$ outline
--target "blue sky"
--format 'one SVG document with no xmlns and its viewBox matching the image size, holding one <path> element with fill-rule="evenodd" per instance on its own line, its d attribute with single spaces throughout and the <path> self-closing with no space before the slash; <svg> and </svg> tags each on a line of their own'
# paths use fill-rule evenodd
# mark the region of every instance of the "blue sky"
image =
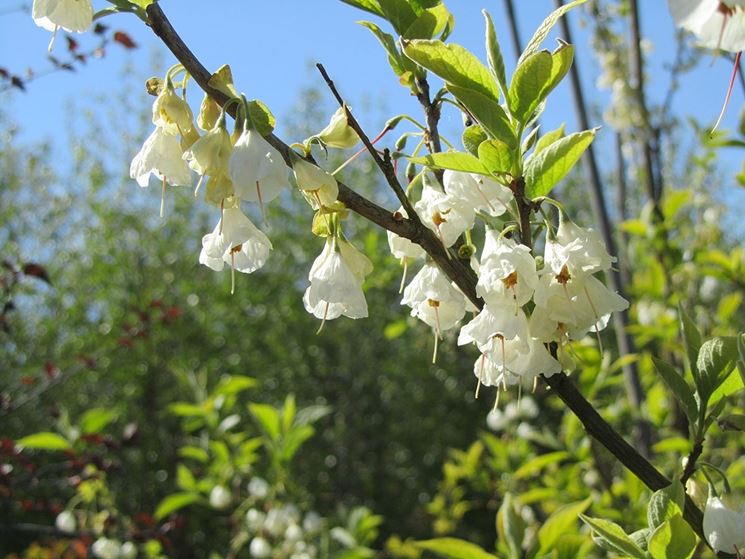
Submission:
<svg viewBox="0 0 745 559">
<path fill-rule="evenodd" d="M 293 106 L 302 87 L 311 84 L 323 88 L 320 77 L 309 69 L 312 62 L 322 62 L 352 106 L 369 102 L 389 108 L 391 114 L 407 112 L 419 118 L 419 106 L 397 82 L 373 36 L 354 21 L 375 18 L 335 0 L 277 0 L 272 2 L 249 0 L 161 0 L 161 6 L 179 32 L 207 67 L 213 69 L 229 61 L 239 89 L 266 102 L 280 120 Z M 2 93 L 4 110 L 9 111 L 20 127 L 22 140 L 49 139 L 57 144 L 65 142 L 70 103 L 109 94 L 118 87 L 123 66 L 130 62 L 140 80 L 152 74 L 153 52 L 161 52 L 166 66 L 175 62 L 149 30 L 132 15 L 124 14 L 104 19 L 105 24 L 128 33 L 141 47 L 131 52 L 112 45 L 105 60 L 92 61 L 76 73 L 56 72 L 29 85 L 27 93 Z M 19 74 L 27 68 L 42 70 L 49 67 L 46 56 L 49 33 L 35 26 L 27 12 L 15 10 L 24 0 L 0 0 L 0 67 Z M 729 79 L 730 65 L 725 59 L 713 59 L 686 76 L 674 107 L 680 116 L 693 115 L 703 120 L 715 120 Z M 446 3 L 457 19 L 451 40 L 464 45 L 483 59 L 484 28 L 481 8 L 487 8 L 495 22 L 509 68 L 514 62 L 502 0 L 452 0 Z M 664 1 L 642 3 L 642 29 L 654 46 L 647 73 L 653 103 L 663 96 L 669 79 L 665 67 L 672 59 L 674 27 Z M 572 21 L 580 67 L 590 102 L 602 104 L 609 94 L 594 87 L 598 64 L 592 59 L 587 35 L 582 32 L 579 18 L 574 14 Z M 522 28 L 523 42 L 554 6 L 551 0 L 525 0 L 515 2 Z M 567 87 L 563 86 L 551 100 L 542 124 L 546 130 L 566 121 L 569 130 L 576 129 Z M 735 128 L 743 99 L 742 89 L 736 89 L 723 127 Z M 457 115 L 447 114 L 441 126 L 457 140 L 461 123 Z M 386 117 L 375 111 L 363 118 L 363 124 L 373 133 L 380 129 Z M 742 160 L 738 152 L 725 156 L 726 166 L 734 171 Z M 95 43 L 91 37 L 80 37 L 83 47 Z M 55 52 L 63 55 L 65 43 L 60 39 Z M 610 137 L 613 132 L 606 127 L 599 138 Z M 93 0 L 96 9 L 108 5 L 100 0 Z M 545 44 L 553 49 L 553 38 Z M 202 95 L 191 95 L 198 102 Z"/>
</svg>

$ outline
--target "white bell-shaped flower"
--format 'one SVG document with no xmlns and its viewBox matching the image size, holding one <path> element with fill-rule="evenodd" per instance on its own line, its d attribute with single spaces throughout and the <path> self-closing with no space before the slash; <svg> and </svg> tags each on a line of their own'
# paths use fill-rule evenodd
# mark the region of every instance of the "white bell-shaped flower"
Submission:
<svg viewBox="0 0 745 559">
<path fill-rule="evenodd" d="M 270 240 L 242 212 L 238 206 L 224 209 L 222 217 L 212 233 L 205 235 L 202 240 L 202 250 L 199 256 L 199 262 L 217 271 L 221 271 L 226 263 L 230 265 L 232 270 L 244 273 L 252 273 L 264 265 L 272 248 Z M 234 292 L 234 278 L 233 276 L 231 291 Z"/>
<path fill-rule="evenodd" d="M 458 339 L 458 345 L 463 345 L 474 342 L 480 350 L 485 351 L 494 337 L 499 336 L 506 340 L 511 340 L 520 336 L 527 337 L 527 319 L 523 310 L 519 309 L 500 307 L 493 308 L 487 303 L 477 316 L 461 328 Z"/>
<path fill-rule="evenodd" d="M 310 285 L 305 292 L 303 299 L 304 305 L 307 311 L 323 321 L 335 319 L 343 315 L 354 319 L 367 317 L 368 313 L 367 305 L 362 288 L 364 277 L 372 271 L 372 264 L 365 256 L 344 240 L 329 237 L 322 252 L 313 263 L 309 275 Z"/>
<path fill-rule="evenodd" d="M 408 239 L 399 236 L 389 231 L 388 230 L 387 235 L 389 247 L 392 254 L 396 259 L 413 258 L 421 258 L 425 256 L 425 252 L 420 245 L 414 243 Z M 405 218 L 409 218 L 405 208 L 401 207 L 396 211 Z"/>
<path fill-rule="evenodd" d="M 703 518 L 703 532 L 714 551 L 740 555 L 745 549 L 745 507 L 741 508 L 739 512 L 732 507 L 726 502 L 727 498 L 722 499 L 710 495 L 707 501 Z"/>
<path fill-rule="evenodd" d="M 454 287 L 442 271 L 435 264 L 427 263 L 417 274 L 405 289 L 401 304 L 411 306 L 411 316 L 418 318 L 433 328 L 438 335 L 454 327 L 463 317 L 466 311 L 466 301 L 462 293 Z"/>
<path fill-rule="evenodd" d="M 185 134 L 193 128 L 193 114 L 190 107 L 183 97 L 178 95 L 168 77 L 165 84 L 153 103 L 152 112 L 152 123 L 158 127 L 162 127 L 167 133 L 174 135 L 179 134 Z"/>
<path fill-rule="evenodd" d="M 37 25 L 49 31 L 55 32 L 59 28 L 72 32 L 82 33 L 92 25 L 93 11 L 91 0 L 34 0 L 32 8 L 32 18 Z"/>
<path fill-rule="evenodd" d="M 487 303 L 495 307 L 509 306 L 513 308 L 520 307 L 527 303 L 531 298 L 538 282 L 538 275 L 536 269 L 536 263 L 528 247 L 518 244 L 513 240 L 499 235 L 498 231 L 490 230 L 486 234 L 485 243 L 479 267 L 479 277 L 476 289 L 478 295 L 484 299 Z"/>
<path fill-rule="evenodd" d="M 693 33 L 698 39 L 700 45 L 714 49 L 720 49 L 734 53 L 745 50 L 745 1 L 741 0 L 667 0 L 672 15 L 677 25 Z"/>
<path fill-rule="evenodd" d="M 297 185 L 306 195 L 314 209 L 318 209 L 322 206 L 331 206 L 337 199 L 339 190 L 337 181 L 331 174 L 310 162 L 298 157 L 293 162 L 293 171 Z"/>
<path fill-rule="evenodd" d="M 166 183 L 175 186 L 191 186 L 192 179 L 189 167 L 183 159 L 183 153 L 177 137 L 167 133 L 163 127 L 158 126 L 145 141 L 141 149 L 132 160 L 130 168 L 130 177 L 136 180 L 139 185 L 143 187 L 148 186 L 150 176 L 153 174 Z"/>
<path fill-rule="evenodd" d="M 414 206 L 424 225 L 436 233 L 446 248 L 452 246 L 459 236 L 474 226 L 475 214 L 474 209 L 460 203 L 456 199 L 433 186 L 424 184 L 421 198 Z"/>
<path fill-rule="evenodd" d="M 567 218 L 562 217 L 555 239 L 547 239 L 544 256 L 545 263 L 558 275 L 565 265 L 573 275 L 586 275 L 601 271 L 609 270 L 616 259 L 609 254 L 600 235 L 596 230 L 579 227 Z"/>
<path fill-rule="evenodd" d="M 262 206 L 277 197 L 280 193 L 282 188 L 288 184 L 286 166 L 281 154 L 272 146 L 255 130 L 245 129 L 235 144 L 229 163 L 229 172 L 236 195 L 243 200 L 253 202 L 259 202 Z"/>
<path fill-rule="evenodd" d="M 513 196 L 512 192 L 506 187 L 493 180 L 481 175 L 449 170 L 445 170 L 443 179 L 444 191 L 463 206 L 472 210 L 482 212 L 495 217 L 502 215 L 507 211 L 508 205 Z"/>
</svg>

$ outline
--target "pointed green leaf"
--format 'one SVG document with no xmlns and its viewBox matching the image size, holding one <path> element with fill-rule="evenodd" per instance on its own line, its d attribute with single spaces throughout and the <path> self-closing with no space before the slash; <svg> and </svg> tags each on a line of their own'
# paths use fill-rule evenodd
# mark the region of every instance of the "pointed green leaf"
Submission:
<svg viewBox="0 0 745 559">
<path fill-rule="evenodd" d="M 228 396 L 229 395 L 234 395 L 254 387 L 258 384 L 257 380 L 253 378 L 245 376 L 227 375 L 221 379 L 215 390 L 215 394 Z"/>
<path fill-rule="evenodd" d="M 417 15 L 410 5 L 406 0 L 377 0 L 384 14 L 385 19 L 389 21 L 398 35 L 403 36 L 405 32 L 413 23 L 416 19 Z"/>
<path fill-rule="evenodd" d="M 652 357 L 655 367 L 667 386 L 681 405 L 684 412 L 692 425 L 696 425 L 698 418 L 698 407 L 692 390 L 681 374 L 666 362 L 654 356 Z"/>
<path fill-rule="evenodd" d="M 737 364 L 737 368 L 741 378 L 745 385 L 745 334 L 737 334 L 737 340 L 739 359 Z"/>
<path fill-rule="evenodd" d="M 662 524 L 653 532 L 648 541 L 648 552 L 652 559 L 689 559 L 693 554 L 698 544 L 698 539 L 693 531 L 680 514 L 674 516 Z"/>
<path fill-rule="evenodd" d="M 248 408 L 265 431 L 271 440 L 277 440 L 280 434 L 280 420 L 279 415 L 276 409 L 269 405 L 263 404 L 250 404 Z"/>
<path fill-rule="evenodd" d="M 436 169 L 447 169 L 485 175 L 490 174 L 479 159 L 468 153 L 462 152 L 443 152 L 441 153 L 434 153 L 429 155 L 409 159 L 414 163 L 427 166 Z"/>
<path fill-rule="evenodd" d="M 209 413 L 205 408 L 193 404 L 182 402 L 177 402 L 167 406 L 168 411 L 173 414 L 182 417 L 206 417 Z"/>
<path fill-rule="evenodd" d="M 698 377 L 698 372 L 696 366 L 696 361 L 702 341 L 702 337 L 700 332 L 682 305 L 681 303 L 678 308 L 682 333 L 689 362 L 694 378 Z"/>
<path fill-rule="evenodd" d="M 504 143 L 496 139 L 490 139 L 481 143 L 478 148 L 478 158 L 491 175 L 498 176 L 508 175 L 511 172 L 514 158 L 513 151 Z"/>
<path fill-rule="evenodd" d="M 511 556 L 518 557 L 522 554 L 522 543 L 524 538 L 525 528 L 525 522 L 515 509 L 511 495 L 506 493 L 497 515 L 497 531 L 500 542 L 506 542 L 511 552 Z"/>
<path fill-rule="evenodd" d="M 508 104 L 512 116 L 521 123 L 526 124 L 542 99 L 542 92 L 551 77 L 553 63 L 551 54 L 547 51 L 539 51 L 527 58 L 516 68 L 509 87 Z"/>
<path fill-rule="evenodd" d="M 491 137 L 498 139 L 505 143 L 513 148 L 517 146 L 517 140 L 509 119 L 500 104 L 491 98 L 469 89 L 450 84 L 446 87 L 450 92 L 469 112 Z"/>
<path fill-rule="evenodd" d="M 381 17 L 385 17 L 384 13 L 380 6 L 379 2 L 376 0 L 340 0 L 347 4 L 357 8 L 368 12 Z"/>
<path fill-rule="evenodd" d="M 34 434 L 24 437 L 16 441 L 16 445 L 25 449 L 44 450 L 66 450 L 71 448 L 70 443 L 60 435 L 52 432 L 39 432 Z"/>
<path fill-rule="evenodd" d="M 406 39 L 431 39 L 438 35 L 445 29 L 449 22 L 451 15 L 444 4 L 439 4 L 431 8 L 425 10 L 417 16 L 414 21 L 402 35 Z"/>
<path fill-rule="evenodd" d="M 315 431 L 313 427 L 309 425 L 304 425 L 293 429 L 285 438 L 283 441 L 282 450 L 282 455 L 285 460 L 290 461 L 301 445 L 314 435 Z"/>
<path fill-rule="evenodd" d="M 317 421 L 331 413 L 332 409 L 330 406 L 320 405 L 311 405 L 298 411 L 295 418 L 295 425 L 298 426 L 309 425 Z"/>
<path fill-rule="evenodd" d="M 83 434 L 95 434 L 99 433 L 115 419 L 117 415 L 115 411 L 109 409 L 99 408 L 93 408 L 84 412 L 79 421 L 79 425 Z"/>
<path fill-rule="evenodd" d="M 726 375 L 717 388 L 710 397 L 708 403 L 709 407 L 713 406 L 719 402 L 720 400 L 738 392 L 745 387 L 742 377 L 735 372 L 735 367 L 731 367 L 730 373 Z"/>
<path fill-rule="evenodd" d="M 193 446 L 186 446 L 179 449 L 179 456 L 186 458 L 190 458 L 199 462 L 204 463 L 208 462 L 209 458 L 207 451 L 199 447 Z"/>
<path fill-rule="evenodd" d="M 552 144 L 565 136 L 565 126 L 563 123 L 560 127 L 552 131 L 546 133 L 539 138 L 536 144 L 534 152 L 537 153 L 548 147 Z"/>
<path fill-rule="evenodd" d="M 698 373 L 696 383 L 701 401 L 706 402 L 714 392 L 724 381 L 734 367 L 739 356 L 737 348 L 737 339 L 733 336 L 728 337 L 716 337 L 706 341 L 701 345 L 696 362 Z"/>
<path fill-rule="evenodd" d="M 450 559 L 498 559 L 497 557 L 487 552 L 480 547 L 469 542 L 453 538 L 438 538 L 434 539 L 415 542 L 414 545 L 419 548 L 428 550 Z"/>
<path fill-rule="evenodd" d="M 523 154 L 527 153 L 533 146 L 536 142 L 539 129 L 537 126 L 532 128 L 528 134 L 524 138 L 520 148 L 520 153 Z"/>
<path fill-rule="evenodd" d="M 359 24 L 369 29 L 384 48 L 388 55 L 388 61 L 395 74 L 400 77 L 407 73 L 416 71 L 417 67 L 412 61 L 402 55 L 398 49 L 396 42 L 392 35 L 384 32 L 374 23 L 366 21 L 358 21 Z"/>
<path fill-rule="evenodd" d="M 682 484 L 676 480 L 667 487 L 653 493 L 647 508 L 647 518 L 649 526 L 654 529 L 673 517 L 682 514 L 685 501 L 685 492 Z"/>
<path fill-rule="evenodd" d="M 486 47 L 488 64 L 491 71 L 500 86 L 502 91 L 506 97 L 508 93 L 508 89 L 506 77 L 505 66 L 500 46 L 497 39 L 495 29 L 491 18 L 486 10 L 482 10 L 486 24 Z"/>
<path fill-rule="evenodd" d="M 174 512 L 187 506 L 203 500 L 200 494 L 191 492 L 182 492 L 169 495 L 160 502 L 154 514 L 156 520 L 161 520 Z"/>
<path fill-rule="evenodd" d="M 536 52 L 560 17 L 570 10 L 586 2 L 586 0 L 576 0 L 557 9 L 546 18 L 538 28 L 531 39 L 526 46 L 518 61 L 518 67 L 529 56 Z"/>
<path fill-rule="evenodd" d="M 475 91 L 498 102 L 499 94 L 497 86 L 488 69 L 470 52 L 462 46 L 455 44 L 446 44 L 438 40 L 413 40 L 403 42 L 403 50 L 406 55 L 426 69 L 437 75 L 450 84 Z"/>
<path fill-rule="evenodd" d="M 572 527 L 576 525 L 579 515 L 583 513 L 589 506 L 591 502 L 591 497 L 580 502 L 563 505 L 551 514 L 538 531 L 539 550 L 536 556 L 541 557 L 545 554 L 550 552 L 555 546 L 558 540 L 565 534 L 570 531 Z"/>
<path fill-rule="evenodd" d="M 601 538 L 612 549 L 616 550 L 617 552 L 636 559 L 646 559 L 646 554 L 623 530 L 620 526 L 610 521 L 604 519 L 588 517 L 580 514 L 580 518 L 591 527 L 595 534 Z"/>
<path fill-rule="evenodd" d="M 597 130 L 593 129 L 569 135 L 555 142 L 545 149 L 538 153 L 534 153 L 529 156 L 525 163 L 524 173 L 526 185 L 526 196 L 532 199 L 547 195 L 556 184 L 571 170 L 594 139 Z"/>
<path fill-rule="evenodd" d="M 191 472 L 188 467 L 181 463 L 177 464 L 176 477 L 176 483 L 179 488 L 186 491 L 192 491 L 196 489 L 196 480 Z"/>
<path fill-rule="evenodd" d="M 462 135 L 462 143 L 469 153 L 475 156 L 478 156 L 478 146 L 484 141 L 489 138 L 483 128 L 478 124 L 475 123 L 465 128 Z"/>
<path fill-rule="evenodd" d="M 283 433 L 288 433 L 291 429 L 295 419 L 296 409 L 296 404 L 294 394 L 290 394 L 286 396 L 281 416 L 282 430 Z"/>
<path fill-rule="evenodd" d="M 523 479 L 532 477 L 548 466 L 560 462 L 569 458 L 570 454 L 565 451 L 557 451 L 539 455 L 525 462 L 521 467 L 517 469 L 513 475 L 513 479 Z"/>
</svg>

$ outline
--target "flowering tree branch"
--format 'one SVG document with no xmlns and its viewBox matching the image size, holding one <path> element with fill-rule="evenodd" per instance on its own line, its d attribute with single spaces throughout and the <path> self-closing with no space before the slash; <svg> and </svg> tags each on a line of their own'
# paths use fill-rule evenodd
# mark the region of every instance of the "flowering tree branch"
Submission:
<svg viewBox="0 0 745 559">
<path fill-rule="evenodd" d="M 440 239 L 430 230 L 425 227 L 412 211 L 408 219 L 387 210 L 366 199 L 344 184 L 339 183 L 339 200 L 353 211 L 383 228 L 420 245 L 432 258 L 449 279 L 455 282 L 468 299 L 480 310 L 485 304 L 476 294 L 476 276 L 465 261 L 445 249 Z M 590 436 L 596 439 L 627 468 L 652 490 L 657 490 L 674 483 L 661 473 L 603 419 L 563 372 L 544 379 L 546 383 L 581 421 Z M 150 26 L 203 90 L 222 106 L 228 101 L 228 97 L 209 85 L 210 75 L 174 30 L 157 3 L 151 3 L 146 10 Z M 388 160 L 381 158 L 352 116 L 349 121 L 363 140 L 374 159 L 383 172 L 391 187 L 398 196 L 403 190 Z M 523 242 L 529 245 L 530 230 L 529 217 L 534 208 L 524 196 L 516 196 L 518 206 L 521 210 L 521 223 L 525 229 L 522 233 Z M 701 512 L 690 499 L 686 497 L 685 518 L 698 535 L 703 537 Z M 271 133 L 266 139 L 282 156 L 287 164 L 291 164 L 290 147 Z M 327 75 L 323 72 L 339 103 L 345 107 L 343 98 L 336 91 Z M 427 114 L 431 130 L 436 130 L 436 113 Z M 519 184 L 515 184 L 514 192 L 519 191 Z M 229 112 L 235 116 L 235 111 L 229 107 Z"/>
</svg>

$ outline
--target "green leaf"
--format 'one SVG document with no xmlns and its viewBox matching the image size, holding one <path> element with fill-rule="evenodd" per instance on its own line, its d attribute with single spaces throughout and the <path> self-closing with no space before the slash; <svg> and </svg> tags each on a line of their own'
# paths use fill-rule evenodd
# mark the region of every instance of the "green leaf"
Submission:
<svg viewBox="0 0 745 559">
<path fill-rule="evenodd" d="M 331 406 L 319 405 L 312 405 L 299 410 L 295 418 L 295 425 L 298 426 L 309 425 L 317 421 L 331 413 L 332 409 Z"/>
<path fill-rule="evenodd" d="M 706 341 L 701 345 L 696 362 L 698 372 L 696 383 L 702 402 L 706 402 L 714 392 L 725 380 L 735 365 L 738 358 L 737 337 L 731 336 L 729 337 L 716 337 Z"/>
<path fill-rule="evenodd" d="M 570 10 L 584 3 L 587 0 L 576 0 L 557 9 L 548 16 L 541 24 L 536 31 L 531 39 L 526 46 L 518 61 L 518 66 L 529 56 L 536 52 L 560 17 Z"/>
<path fill-rule="evenodd" d="M 702 337 L 700 332 L 682 305 L 681 303 L 678 308 L 681 326 L 681 330 L 687 353 L 688 359 L 694 378 L 698 377 L 698 371 L 696 367 L 696 361 L 702 342 Z"/>
<path fill-rule="evenodd" d="M 523 479 L 533 476 L 546 467 L 552 464 L 555 464 L 569 458 L 570 454 L 565 451 L 557 451 L 540 455 L 529 460 L 516 470 L 512 478 L 516 480 Z"/>
<path fill-rule="evenodd" d="M 591 527 L 594 532 L 598 536 L 612 549 L 622 554 L 638 559 L 646 559 L 646 554 L 623 530 L 620 526 L 610 521 L 604 519 L 588 517 L 580 514 L 580 518 Z"/>
<path fill-rule="evenodd" d="M 275 441 L 279 438 L 280 432 L 280 418 L 276 409 L 270 405 L 262 404 L 251 404 L 248 406 L 250 411 L 265 431 L 271 440 Z"/>
<path fill-rule="evenodd" d="M 488 171 L 479 160 L 479 159 L 468 153 L 462 152 L 442 152 L 414 158 L 410 158 L 410 161 L 436 169 L 448 169 L 458 171 L 488 175 Z"/>
<path fill-rule="evenodd" d="M 462 143 L 469 153 L 477 157 L 478 157 L 478 146 L 489 138 L 483 128 L 478 124 L 474 123 L 464 129 L 462 136 Z"/>
<path fill-rule="evenodd" d="M 539 51 L 529 57 L 516 68 L 509 87 L 508 104 L 512 116 L 518 121 L 524 124 L 529 120 L 532 114 L 542 99 L 542 92 L 551 77 L 553 63 L 551 54 L 547 51 Z"/>
<path fill-rule="evenodd" d="M 526 59 L 516 70 L 510 85 L 508 101 L 511 114 L 519 121 L 526 124 L 537 116 L 543 109 L 543 103 L 550 92 L 558 85 L 570 68 L 573 60 L 574 47 L 561 41 L 559 46 L 553 53 L 543 50 L 535 53 Z"/>
<path fill-rule="evenodd" d="M 680 514 L 674 516 L 662 524 L 653 532 L 648 541 L 648 552 L 652 559 L 689 559 L 693 555 L 698 543 L 698 538 Z"/>
<path fill-rule="evenodd" d="M 414 545 L 422 549 L 428 550 L 450 559 L 499 559 L 494 555 L 490 554 L 480 547 L 472 543 L 454 538 L 438 538 L 428 540 L 415 542 Z"/>
<path fill-rule="evenodd" d="M 573 503 L 562 506 L 552 513 L 539 529 L 538 534 L 539 550 L 536 556 L 540 557 L 549 552 L 554 548 L 558 540 L 572 528 L 577 522 L 579 515 L 583 513 L 589 506 L 591 502 L 592 498 L 588 498 L 580 502 Z"/>
<path fill-rule="evenodd" d="M 294 394 L 288 394 L 285 399 L 281 415 L 281 430 L 284 434 L 290 432 L 295 419 L 296 409 L 296 404 Z"/>
<path fill-rule="evenodd" d="M 479 159 L 490 174 L 497 176 L 509 174 L 512 169 L 513 157 L 513 152 L 506 144 L 496 139 L 491 139 L 483 142 L 479 145 L 478 152 Z"/>
<path fill-rule="evenodd" d="M 115 411 L 103 408 L 93 408 L 86 411 L 81 417 L 79 421 L 80 428 L 83 434 L 95 434 L 99 433 L 109 424 L 115 419 L 117 415 Z"/>
<path fill-rule="evenodd" d="M 182 417 L 204 417 L 210 413 L 205 409 L 203 407 L 192 404 L 181 402 L 177 402 L 169 405 L 167 408 L 170 413 Z"/>
<path fill-rule="evenodd" d="M 376 24 L 366 21 L 358 21 L 359 24 L 369 29 L 385 49 L 388 55 L 388 61 L 395 74 L 400 77 L 410 76 L 417 70 L 417 66 L 410 60 L 401 54 L 392 35 L 383 32 Z M 407 81 L 404 85 L 410 86 L 411 84 Z"/>
<path fill-rule="evenodd" d="M 464 105 L 469 112 L 491 137 L 500 140 L 513 148 L 517 146 L 517 140 L 509 119 L 500 104 L 492 99 L 472 90 L 450 84 L 446 87 L 460 103 Z"/>
<path fill-rule="evenodd" d="M 693 426 L 698 423 L 698 406 L 691 388 L 680 373 L 673 368 L 670 364 L 652 355 L 652 357 L 655 367 L 667 386 L 681 405 L 684 412 Z"/>
<path fill-rule="evenodd" d="M 504 61 L 500 46 L 497 39 L 495 29 L 491 18 L 486 10 L 482 10 L 486 24 L 486 44 L 487 58 L 490 70 L 496 79 L 504 95 L 508 96 L 508 89 Z"/>
<path fill-rule="evenodd" d="M 423 67 L 437 75 L 450 84 L 475 91 L 495 101 L 499 101 L 499 92 L 495 82 L 489 71 L 473 54 L 463 47 L 453 43 L 447 44 L 437 40 L 413 40 L 403 42 L 403 50 L 406 55 Z"/>
<path fill-rule="evenodd" d="M 188 467 L 183 464 L 179 463 L 177 466 L 176 475 L 176 483 L 179 488 L 185 491 L 194 491 L 196 488 L 196 480 L 191 472 Z"/>
<path fill-rule="evenodd" d="M 377 0 L 384 14 L 385 19 L 390 22 L 397 34 L 403 36 L 406 30 L 412 25 L 416 18 L 417 14 L 406 0 Z"/>
<path fill-rule="evenodd" d="M 379 2 L 376 0 L 341 0 L 342 2 L 380 17 L 385 17 L 384 13 L 380 6 Z"/>
<path fill-rule="evenodd" d="M 234 395 L 258 385 L 258 381 L 250 377 L 243 376 L 226 375 L 222 379 L 214 391 L 216 395 L 226 395 L 224 396 Z"/>
<path fill-rule="evenodd" d="M 25 449 L 44 450 L 66 450 L 71 448 L 70 443 L 60 435 L 52 432 L 39 432 L 22 438 L 16 441 L 16 445 Z"/>
<path fill-rule="evenodd" d="M 518 557 L 522 555 L 522 543 L 524 538 L 525 528 L 525 522 L 515 509 L 511 495 L 506 493 L 497 515 L 497 530 L 500 542 L 506 542 L 511 552 L 511 556 Z"/>
<path fill-rule="evenodd" d="M 531 154 L 526 160 L 524 173 L 526 185 L 526 196 L 531 199 L 547 195 L 551 190 L 574 166 L 595 138 L 596 129 L 570 134 L 555 142 L 540 152 Z"/>
<path fill-rule="evenodd" d="M 272 133 L 276 124 L 276 120 L 274 116 L 265 104 L 258 100 L 250 100 L 248 103 L 248 108 L 249 118 L 254 127 L 262 136 L 266 136 Z"/>
<path fill-rule="evenodd" d="M 207 451 L 199 447 L 191 446 L 186 446 L 179 449 L 179 456 L 186 458 L 190 458 L 199 462 L 204 463 L 208 462 L 209 458 L 209 455 Z"/>
<path fill-rule="evenodd" d="M 200 494 L 192 492 L 180 492 L 169 495 L 162 500 L 157 507 L 154 514 L 156 520 L 161 520 L 176 511 L 195 503 L 203 500 Z"/>
<path fill-rule="evenodd" d="M 745 432 L 745 415 L 741 414 L 729 414 L 718 419 L 718 424 L 721 429 L 726 430 L 732 430 L 741 431 Z"/>
<path fill-rule="evenodd" d="M 449 22 L 451 15 L 444 4 L 439 4 L 431 8 L 425 10 L 420 14 L 416 18 L 413 22 L 402 35 L 406 39 L 431 39 L 439 34 L 445 29 Z"/>
<path fill-rule="evenodd" d="M 676 480 L 666 487 L 653 493 L 647 508 L 647 517 L 648 523 L 651 528 L 657 528 L 665 522 L 677 515 L 681 515 L 685 501 L 685 492 L 682 484 Z"/>
<path fill-rule="evenodd" d="M 737 365 L 737 369 L 744 384 L 745 382 L 745 334 L 737 334 L 737 342 L 739 358 Z"/>
<path fill-rule="evenodd" d="M 299 449 L 301 445 L 314 435 L 315 431 L 313 427 L 309 425 L 306 425 L 294 428 L 291 432 L 286 435 L 283 441 L 282 457 L 289 462 L 292 458 Z"/>
<path fill-rule="evenodd" d="M 737 375 L 734 366 L 730 372 L 712 394 L 709 399 L 708 404 L 710 408 L 719 402 L 720 400 L 738 392 L 745 387 L 743 379 L 738 373 Z"/>
</svg>

